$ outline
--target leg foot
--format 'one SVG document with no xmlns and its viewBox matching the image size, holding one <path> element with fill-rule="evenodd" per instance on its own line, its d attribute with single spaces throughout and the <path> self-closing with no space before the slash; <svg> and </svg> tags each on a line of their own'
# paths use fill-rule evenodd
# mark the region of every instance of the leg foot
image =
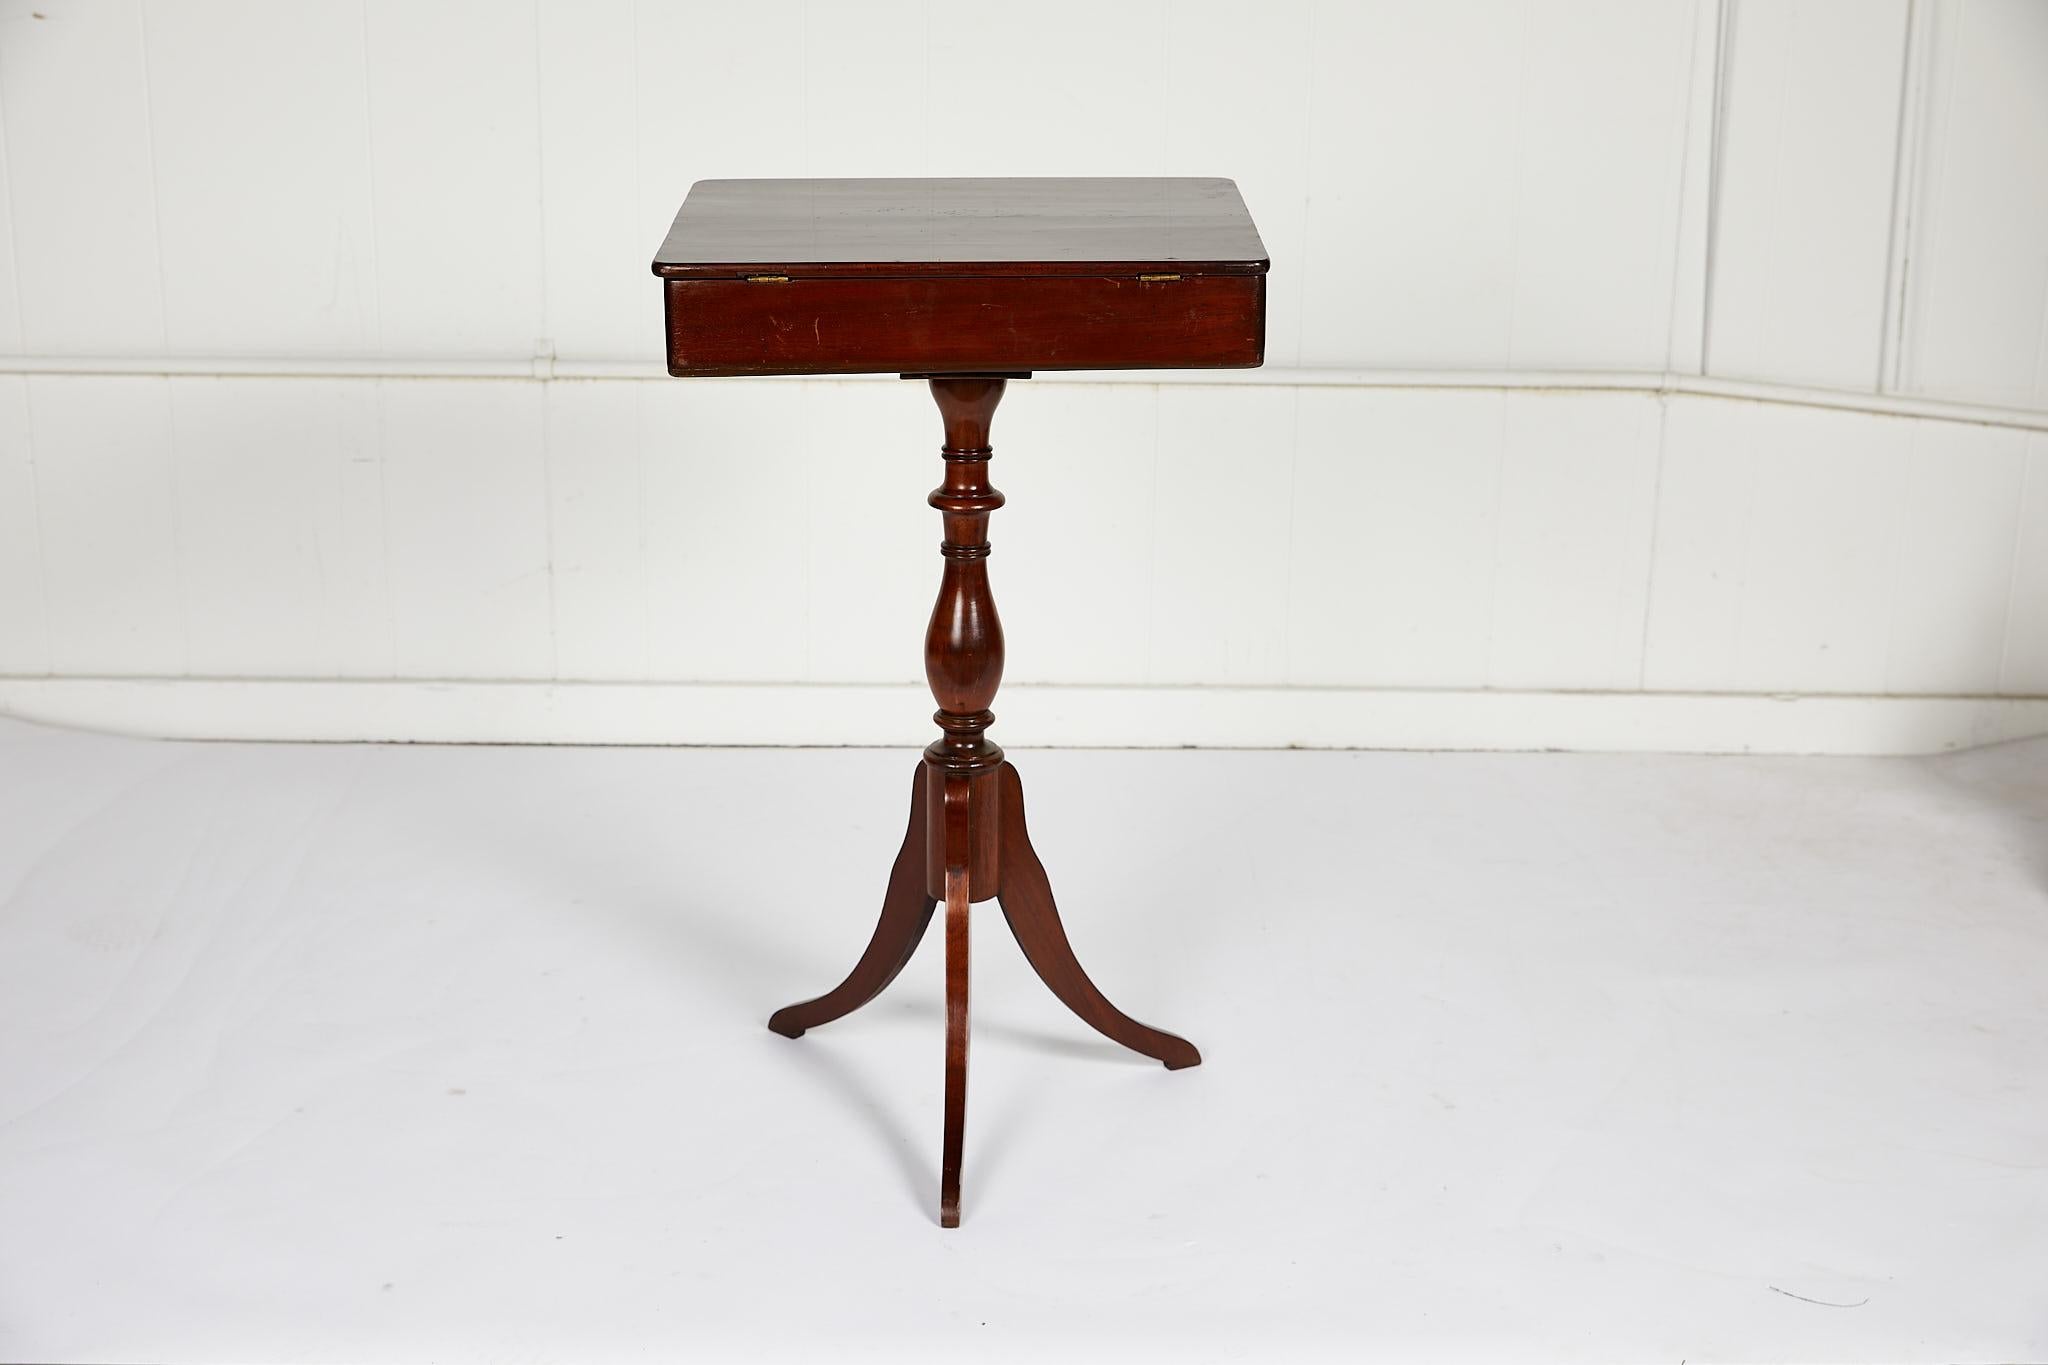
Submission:
<svg viewBox="0 0 2048 1365">
<path fill-rule="evenodd" d="M 998 896 L 1006 920 L 1027 960 L 1052 992 L 1086 1023 L 1119 1044 L 1162 1062 L 1170 1070 L 1196 1066 L 1201 1060 L 1198 1050 L 1185 1039 L 1144 1025 L 1122 1012 L 1101 993 L 1079 964 L 1060 921 L 1046 873 L 1030 843 L 1026 827 L 1021 782 L 1015 768 L 1007 762 L 1000 768 L 1000 884 Z"/>
<path fill-rule="evenodd" d="M 926 893 L 924 860 L 925 806 L 923 767 L 921 763 L 914 778 L 908 832 L 892 869 L 879 921 L 865 951 L 845 980 L 825 995 L 780 1009 L 769 1019 L 770 1030 L 794 1040 L 808 1029 L 837 1020 L 868 1002 L 896 977 L 919 945 L 937 905 Z"/>
</svg>

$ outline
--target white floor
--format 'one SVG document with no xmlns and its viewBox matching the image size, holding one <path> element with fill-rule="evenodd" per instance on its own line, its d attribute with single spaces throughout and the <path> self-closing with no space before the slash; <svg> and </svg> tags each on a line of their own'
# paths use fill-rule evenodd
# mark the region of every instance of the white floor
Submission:
<svg viewBox="0 0 2048 1365">
<path fill-rule="evenodd" d="M 1088 1033 L 1031 978 L 991 905 L 978 909 L 965 1227 L 935 1226 L 941 1044 L 939 935 L 874 1006 L 793 1043 L 762 1027 L 771 1008 L 830 986 L 863 945 L 898 837 L 912 756 L 891 752 L 245 746 L 153 743 L 6 725 L 0 749 L 0 1360 L 155 1362 L 407 1362 L 793 1359 L 2008 1361 L 2048 1358 L 2048 740 L 1934 760 L 1189 752 L 1020 752 L 1036 835 L 1084 962 L 1125 1009 L 1197 1040 L 1206 1064 L 1172 1075 Z"/>
</svg>

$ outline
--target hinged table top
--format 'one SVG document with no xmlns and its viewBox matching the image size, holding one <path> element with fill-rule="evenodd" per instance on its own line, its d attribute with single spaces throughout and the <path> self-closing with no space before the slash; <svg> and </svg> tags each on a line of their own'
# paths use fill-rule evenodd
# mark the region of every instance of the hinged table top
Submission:
<svg viewBox="0 0 2048 1365">
<path fill-rule="evenodd" d="M 1234 182 L 1218 178 L 998 178 L 990 179 L 778 179 L 701 181 L 692 187 L 652 266 L 664 278 L 724 278 L 764 271 L 807 277 L 906 275 L 1091 275 L 1151 273 L 1248 274 L 1267 270 L 1267 254 Z"/>
<path fill-rule="evenodd" d="M 1043 370 L 1248 367 L 1263 360 L 1267 254 L 1234 183 L 1226 179 L 1117 179 L 708 180 L 693 186 L 654 262 L 663 289 L 669 371 L 678 376 L 857 373 L 1018 374 Z"/>
</svg>

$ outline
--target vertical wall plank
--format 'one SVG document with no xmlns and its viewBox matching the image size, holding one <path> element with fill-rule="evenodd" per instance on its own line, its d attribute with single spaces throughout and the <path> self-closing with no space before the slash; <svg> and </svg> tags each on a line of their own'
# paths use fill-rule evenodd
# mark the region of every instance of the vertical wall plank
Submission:
<svg viewBox="0 0 2048 1365">
<path fill-rule="evenodd" d="M 27 381 L 20 376 L 0 376 L 0 675 L 34 675 L 50 671 L 41 538 L 27 395 Z"/>
<path fill-rule="evenodd" d="M 544 334 L 535 28 L 531 8 L 467 0 L 366 0 L 369 88 L 380 350 L 391 355 L 527 356 Z"/>
<path fill-rule="evenodd" d="M 1642 685 L 1649 690 L 1730 690 L 1735 672 L 1741 616 L 1745 534 L 1757 463 L 1754 433 L 1762 408 L 1743 404 L 1670 398 L 1664 420 Z"/>
<path fill-rule="evenodd" d="M 1888 605 L 1871 584 L 1888 581 L 1900 514 L 1899 481 L 1912 426 L 1902 419 L 1775 405 L 1677 398 L 1668 414 L 1644 684 L 1654 690 L 1865 692 L 1882 690 L 1890 633 Z"/>
<path fill-rule="evenodd" d="M 1295 393 L 1284 388 L 1160 386 L 1157 461 L 1148 681 L 1175 684 L 1277 684 L 1285 680 L 1289 548 L 1295 454 Z"/>
<path fill-rule="evenodd" d="M 1315 8 L 1312 129 L 1309 162 L 1311 205 L 1304 249 L 1293 265 L 1316 284 L 1303 295 L 1301 364 L 1399 367 L 1504 367 L 1508 361 L 1514 279 L 1515 124 L 1525 9 L 1502 0 L 1460 0 L 1432 6 L 1321 4 Z"/>
<path fill-rule="evenodd" d="M 230 677 L 315 677 L 339 675 L 353 654 L 361 664 L 389 664 L 373 647 L 363 659 L 357 623 L 386 604 L 373 599 L 378 578 L 364 572 L 366 555 L 381 556 L 381 528 L 350 518 L 344 493 L 348 467 L 374 432 L 373 385 L 367 381 L 212 379 L 176 379 L 169 384 L 182 567 L 180 582 L 190 639 L 189 673 Z"/>
<path fill-rule="evenodd" d="M 808 550 L 800 536 L 807 519 L 804 446 L 810 388 L 769 382 L 707 380 L 633 385 L 639 399 L 644 496 L 650 674 L 655 680 L 800 681 L 808 677 Z"/>
<path fill-rule="evenodd" d="M 647 524 L 636 384 L 585 381 L 552 383 L 545 388 L 546 452 L 553 581 L 552 607 L 559 676 L 572 679 L 642 680 L 648 676 Z"/>
<path fill-rule="evenodd" d="M 2027 432 L 1965 424 L 1913 421 L 1898 484 L 1897 537 L 1886 587 L 1871 591 L 1887 602 L 1890 620 L 1885 690 L 1896 693 L 1973 694 L 1998 691 L 2024 479 Z"/>
<path fill-rule="evenodd" d="M 1900 419 L 1854 414 L 1847 417 L 1800 408 L 1778 408 L 1781 421 L 1759 474 L 1748 549 L 1749 581 L 1737 685 L 1744 690 L 1870 691 L 1872 679 L 1881 678 L 1890 640 L 1888 605 L 1870 586 L 1885 579 L 1901 513 L 1897 479 L 1913 426 Z"/>
<path fill-rule="evenodd" d="M 13 177 L 9 168 L 6 99 L 0 97 L 0 353 L 21 353 L 25 347 L 14 228 L 15 215 Z"/>
<path fill-rule="evenodd" d="M 1638 684 L 1655 502 L 1660 406 L 1650 396 L 1521 393 L 1505 395 L 1505 437 L 1488 676 L 1492 687 L 1633 690 Z"/>
<path fill-rule="evenodd" d="M 27 382 L 43 538 L 52 670 L 60 674 L 176 676 L 187 670 L 188 648 L 180 585 L 179 541 L 167 382 L 158 378 L 90 378 L 38 375 Z"/>
<path fill-rule="evenodd" d="M 279 5 L 260 0 L 180 0 L 148 6 L 149 88 L 169 344 L 175 350 L 208 354 L 362 354 L 373 346 L 375 294 L 362 12 L 355 0 Z"/>
<path fill-rule="evenodd" d="M 1674 245 L 1674 270 L 1665 369 L 1680 374 L 1703 374 L 1717 108 L 1719 93 L 1721 0 L 1695 0 L 1684 138 L 1677 169 L 1680 177 Z"/>
<path fill-rule="evenodd" d="M 1522 51 L 1514 178 L 1513 304 L 1506 361 L 1514 368 L 1585 368 L 1635 370 L 1660 368 L 1667 348 L 1694 30 L 1693 6 L 1685 0 L 1579 0 L 1543 6 L 1527 24 Z"/>
<path fill-rule="evenodd" d="M 0 48 L 0 102 L 4 102 L 24 345 L 30 352 L 44 354 L 156 353 L 166 344 L 147 95 L 149 85 L 139 0 L 44 7 L 41 18 L 15 23 Z"/>
<path fill-rule="evenodd" d="M 1036 380 L 1020 385 L 998 413 L 992 479 L 1010 501 L 992 526 L 991 574 L 1010 643 L 1009 680 L 1115 683 L 1144 677 L 1154 543 L 1159 401 L 1156 386 L 1041 386 Z"/>
<path fill-rule="evenodd" d="M 2048 53 L 2048 7 L 2029 0 L 1956 0 L 1935 9 L 1923 160 L 1907 291 L 1903 382 L 1911 393 L 2048 409 L 2048 174 L 2048 87 L 2042 54 Z"/>
<path fill-rule="evenodd" d="M 1172 23 L 1164 0 L 1134 0 L 1110 6 L 1088 0 L 1040 0 L 1025 24 L 1007 6 L 933 5 L 927 31 L 933 97 L 930 117 L 920 133 L 928 147 L 930 174 L 941 176 L 1013 175 L 1066 176 L 1153 174 L 1165 141 L 1165 68 L 1158 55 Z M 948 94 L 971 90 L 972 117 L 960 117 Z"/>
<path fill-rule="evenodd" d="M 1486 679 L 1502 437 L 1502 395 L 1490 392 L 1305 388 L 1299 393 L 1288 619 L 1289 682 L 1315 685 L 1482 686 Z"/>
<path fill-rule="evenodd" d="M 904 682 L 922 679 L 922 642 L 943 563 L 936 551 L 942 522 L 925 497 L 942 479 L 942 421 L 924 382 L 854 382 L 822 385 L 804 407 L 804 515 L 809 650 L 807 677 L 815 681 Z M 1006 492 L 1008 471 L 1033 457 L 1009 439 L 1012 413 L 1044 395 L 1035 383 L 1018 383 L 997 414 L 992 481 Z M 990 571 L 998 576 L 1015 561 L 1005 553 L 1008 515 L 998 512 L 990 529 L 997 552 Z"/>
<path fill-rule="evenodd" d="M 648 269 L 668 220 L 638 215 L 638 130 L 634 0 L 543 0 L 539 7 L 540 119 L 548 337 L 556 354 L 581 358 L 650 359 L 659 355 L 660 301 L 658 286 Z"/>
<path fill-rule="evenodd" d="M 1602 4 L 1587 0 L 1538 8 L 1488 0 L 1426 6 L 1323 5 L 1316 11 L 1314 104 L 1310 162 L 1312 205 L 1303 268 L 1315 283 L 1305 302 L 1302 363 L 1396 367 L 1661 368 L 1666 350 L 1693 9 L 1689 3 Z"/>
<path fill-rule="evenodd" d="M 1876 387 L 1881 347 L 1906 19 L 1906 0 L 1804 0 L 1737 4 L 1732 17 L 1714 254 L 1707 366 L 1716 375 L 1868 391 Z"/>
<path fill-rule="evenodd" d="M 952 95 L 947 73 L 935 73 L 929 63 L 931 30 L 974 20 L 968 7 L 934 6 L 923 0 L 869 0 L 854 6 L 839 0 L 805 0 L 799 30 L 781 35 L 783 42 L 801 45 L 804 75 L 802 90 L 792 92 L 804 108 L 805 175 L 923 176 L 927 173 L 935 122 L 945 122 Z"/>
<path fill-rule="evenodd" d="M 314 504 L 329 645 L 338 676 L 381 678 L 396 676 L 381 420 L 380 383 L 372 379 L 323 384 L 309 394 L 309 404 L 318 409 L 320 485 Z"/>
<path fill-rule="evenodd" d="M 378 386 L 395 662 L 398 677 L 544 679 L 555 671 L 551 632 L 549 551 L 540 385 L 516 382 L 486 383 L 382 381 Z"/>
<path fill-rule="evenodd" d="M 1825 413 L 1810 409 L 1775 407 L 1762 439 L 1746 552 L 1747 575 L 1735 686 L 1746 691 L 1868 692 L 1883 675 L 1891 643 L 1889 605 L 1871 586 L 1887 581 L 1902 514 L 1897 485 L 1912 433 L 1912 422 L 1895 418 Z"/>
<path fill-rule="evenodd" d="M 2028 433 L 2022 478 L 2023 486 L 1998 690 L 2008 695 L 2048 695 L 2048 433 Z"/>
<path fill-rule="evenodd" d="M 655 0 L 639 0 L 635 7 L 635 68 L 637 123 L 632 130 L 640 188 L 634 221 L 653 236 L 641 259 L 644 267 L 692 183 L 702 178 L 803 176 L 807 165 L 805 108 L 801 93 L 801 57 L 792 55 L 787 36 L 802 31 L 804 10 L 800 0 L 754 0 L 745 6 L 668 4 Z M 875 137 L 904 136 L 904 130 L 873 128 Z M 745 107 L 745 117 L 733 117 L 736 105 Z M 709 133 L 716 136 L 679 136 L 679 132 Z"/>
</svg>

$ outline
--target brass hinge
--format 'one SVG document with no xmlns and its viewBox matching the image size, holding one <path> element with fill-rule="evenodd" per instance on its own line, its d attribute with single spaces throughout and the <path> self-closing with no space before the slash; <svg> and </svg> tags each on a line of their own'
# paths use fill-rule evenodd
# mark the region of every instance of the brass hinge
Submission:
<svg viewBox="0 0 2048 1365">
<path fill-rule="evenodd" d="M 1181 279 L 1181 275 L 1177 273 L 1156 273 L 1154 274 L 1141 274 L 1137 277 L 1140 282 L 1160 282 L 1177 281 Z"/>
<path fill-rule="evenodd" d="M 785 275 L 769 274 L 757 274 L 744 276 L 745 282 L 760 284 L 780 284 L 790 282 L 790 277 Z"/>
</svg>

